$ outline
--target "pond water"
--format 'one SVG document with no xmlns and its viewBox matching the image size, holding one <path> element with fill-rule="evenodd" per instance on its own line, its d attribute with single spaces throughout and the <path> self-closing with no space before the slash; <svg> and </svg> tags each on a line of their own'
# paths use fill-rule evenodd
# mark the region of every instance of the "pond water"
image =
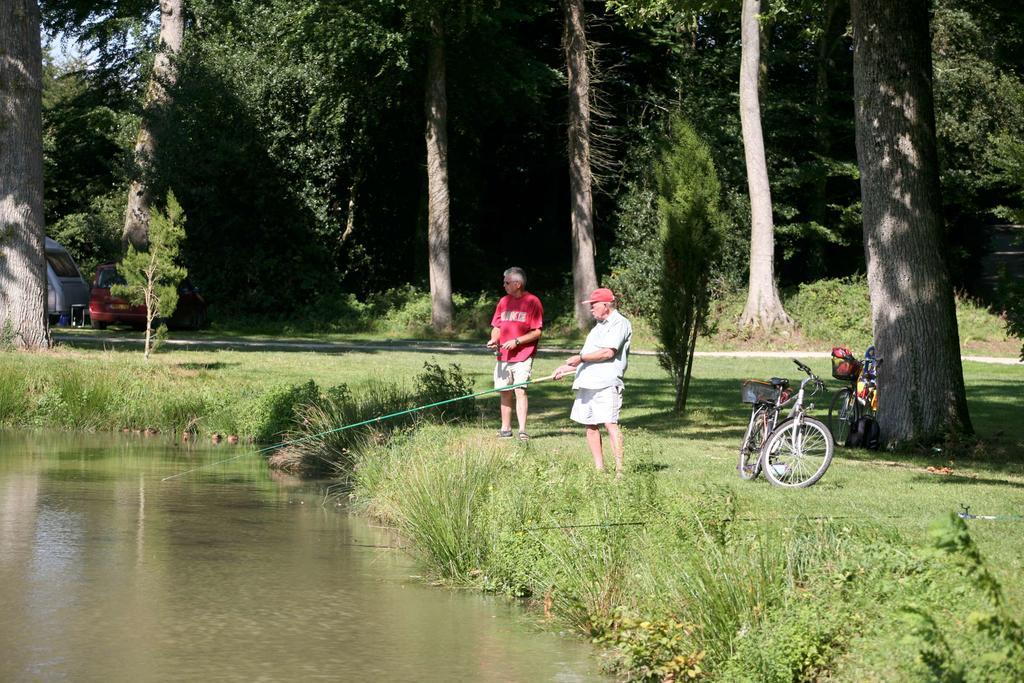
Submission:
<svg viewBox="0 0 1024 683">
<path fill-rule="evenodd" d="M 324 487 L 271 475 L 257 456 L 248 456 L 163 483 L 161 478 L 239 453 L 231 448 L 184 449 L 161 441 L 104 436 L 48 436 L 31 433 L 0 433 L 0 681 L 149 681 L 214 680 L 269 681 L 318 680 L 578 681 L 602 679 L 589 644 L 539 630 L 535 616 L 502 599 L 425 586 L 417 576 L 417 565 L 404 551 L 388 548 L 400 542 L 392 534 L 326 500 Z"/>
</svg>

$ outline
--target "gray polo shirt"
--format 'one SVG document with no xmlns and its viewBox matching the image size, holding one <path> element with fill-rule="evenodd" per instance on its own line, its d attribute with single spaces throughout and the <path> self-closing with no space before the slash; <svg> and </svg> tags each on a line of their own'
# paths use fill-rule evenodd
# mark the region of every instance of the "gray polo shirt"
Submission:
<svg viewBox="0 0 1024 683">
<path fill-rule="evenodd" d="M 604 348 L 610 348 L 616 351 L 615 356 L 605 361 L 597 362 L 584 362 L 578 367 L 572 389 L 601 389 L 613 386 L 622 386 L 624 373 L 627 369 L 632 330 L 630 321 L 614 309 L 605 320 L 597 322 L 586 338 L 581 354 L 589 354 Z"/>
</svg>

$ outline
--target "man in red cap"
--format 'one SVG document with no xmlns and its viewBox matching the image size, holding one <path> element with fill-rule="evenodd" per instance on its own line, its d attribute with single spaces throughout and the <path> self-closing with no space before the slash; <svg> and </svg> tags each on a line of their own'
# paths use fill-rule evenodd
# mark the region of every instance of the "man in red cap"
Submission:
<svg viewBox="0 0 1024 683">
<path fill-rule="evenodd" d="M 502 276 L 506 295 L 500 299 L 493 316 L 491 334 L 487 346 L 496 352 L 497 360 L 494 372 L 494 385 L 496 389 L 528 382 L 531 376 L 533 358 L 543 329 L 543 308 L 539 298 L 525 290 L 526 280 L 525 272 L 521 268 L 513 267 L 506 270 Z M 514 394 L 519 440 L 525 440 L 529 438 L 526 428 L 528 405 L 526 386 L 519 386 L 512 390 L 500 392 L 500 414 L 501 424 L 498 434 L 499 438 L 512 438 L 511 419 Z"/>
<path fill-rule="evenodd" d="M 582 350 L 568 359 L 554 374 L 556 379 L 575 372 L 573 385 L 576 395 L 570 418 L 586 426 L 587 442 L 597 470 L 604 470 L 602 439 L 599 425 L 603 424 L 607 432 L 615 461 L 616 475 L 622 476 L 624 446 L 623 437 L 618 424 L 624 386 L 623 377 L 627 367 L 632 331 L 630 322 L 616 310 L 614 294 L 609 288 L 598 288 L 583 303 L 590 305 L 591 313 L 597 322 L 586 338 Z"/>
</svg>

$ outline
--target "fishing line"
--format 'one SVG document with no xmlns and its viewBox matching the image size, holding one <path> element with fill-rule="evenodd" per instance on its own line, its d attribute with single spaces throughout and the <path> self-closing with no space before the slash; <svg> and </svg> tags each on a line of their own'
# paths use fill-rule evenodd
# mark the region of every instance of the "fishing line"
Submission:
<svg viewBox="0 0 1024 683">
<path fill-rule="evenodd" d="M 991 521 L 1024 521 L 1024 516 L 1020 515 L 980 515 L 970 514 L 970 506 L 960 503 L 961 511 L 956 514 L 962 519 L 967 519 Z"/>
<path fill-rule="evenodd" d="M 864 515 L 810 516 L 799 515 L 790 517 L 781 516 L 761 517 L 726 517 L 721 519 L 722 522 L 744 521 L 757 522 L 798 521 L 868 520 L 921 519 L 922 515 Z M 577 524 L 556 525 L 533 527 L 524 527 L 514 530 L 518 532 L 586 528 L 598 528 L 628 526 L 644 526 L 654 522 L 650 521 L 635 521 Z M 1024 521 L 1024 515 L 982 515 L 970 514 L 970 506 L 960 503 L 961 511 L 956 514 L 959 518 L 967 520 L 1000 521 Z"/>
<path fill-rule="evenodd" d="M 529 385 L 551 380 L 556 378 L 554 374 L 548 376 L 502 387 L 488 389 L 461 396 L 403 410 L 309 435 L 296 439 L 279 443 L 212 463 L 205 464 L 183 472 L 163 478 L 162 483 L 205 468 L 221 464 L 252 454 L 259 454 L 315 439 L 323 436 L 358 427 L 378 423 L 385 420 L 443 405 L 480 396 L 497 392 L 501 392 Z"/>
</svg>

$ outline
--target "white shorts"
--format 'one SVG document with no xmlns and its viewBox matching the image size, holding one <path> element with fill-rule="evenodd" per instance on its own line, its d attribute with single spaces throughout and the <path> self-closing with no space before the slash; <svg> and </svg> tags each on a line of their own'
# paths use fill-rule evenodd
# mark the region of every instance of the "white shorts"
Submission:
<svg viewBox="0 0 1024 683">
<path fill-rule="evenodd" d="M 527 382 L 531 379 L 533 358 L 532 357 L 523 361 L 517 362 L 498 361 L 495 366 L 493 377 L 494 379 L 494 389 L 500 389 L 512 385 Z M 518 388 L 526 389 L 526 386 Z"/>
<path fill-rule="evenodd" d="M 581 424 L 589 426 L 603 424 L 618 423 L 622 400 L 623 386 L 613 386 L 595 390 L 582 388 L 577 390 L 576 398 L 571 411 L 571 419 Z"/>
</svg>

